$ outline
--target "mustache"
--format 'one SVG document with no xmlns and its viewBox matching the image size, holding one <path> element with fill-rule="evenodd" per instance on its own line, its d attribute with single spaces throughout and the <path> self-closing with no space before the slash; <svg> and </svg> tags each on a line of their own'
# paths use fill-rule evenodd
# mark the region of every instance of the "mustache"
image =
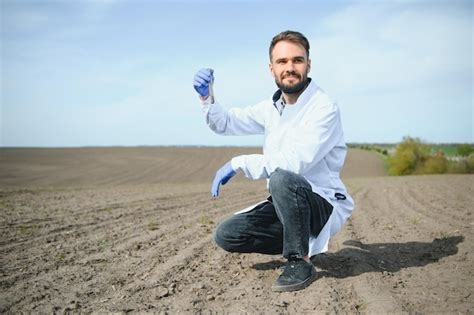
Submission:
<svg viewBox="0 0 474 315">
<path fill-rule="evenodd" d="M 282 75 L 281 79 L 282 79 L 292 76 L 299 78 L 301 78 L 301 77 L 298 73 L 291 71 L 293 72 L 287 72 Z"/>
</svg>

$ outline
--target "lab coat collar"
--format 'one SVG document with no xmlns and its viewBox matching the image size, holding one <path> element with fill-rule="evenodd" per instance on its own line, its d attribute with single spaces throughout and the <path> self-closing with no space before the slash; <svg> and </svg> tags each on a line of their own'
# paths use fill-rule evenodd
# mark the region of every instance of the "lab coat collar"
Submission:
<svg viewBox="0 0 474 315">
<path fill-rule="evenodd" d="M 305 96 L 310 94 L 312 93 L 307 91 L 310 90 L 310 86 L 312 90 L 313 88 L 314 83 L 312 84 L 311 85 L 312 79 L 308 77 L 307 82 L 308 80 L 308 85 L 298 99 L 297 103 L 299 103 L 300 99 L 303 98 L 305 99 L 309 96 Z M 272 96 L 273 103 L 276 103 L 282 96 L 282 92 L 279 88 L 273 95 L 273 98 Z"/>
</svg>

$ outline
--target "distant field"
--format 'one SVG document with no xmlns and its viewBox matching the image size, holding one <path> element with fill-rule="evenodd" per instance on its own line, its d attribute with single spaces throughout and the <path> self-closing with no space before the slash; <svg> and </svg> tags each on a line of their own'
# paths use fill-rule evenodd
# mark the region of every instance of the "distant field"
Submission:
<svg viewBox="0 0 474 315">
<path fill-rule="evenodd" d="M 112 147 L 103 148 L 76 148 L 32 149 L 28 148 L 20 149 L 0 149 L 0 187 L 72 187 L 86 187 L 97 186 L 101 187 L 123 185 L 191 183 L 210 183 L 217 169 L 235 155 L 261 153 L 261 149 L 257 148 L 222 147 L 138 147 L 134 148 Z M 349 151 L 342 174 L 343 177 L 378 176 L 386 174 L 382 161 L 375 154 L 357 149 Z M 244 176 L 240 175 L 232 181 L 244 180 Z"/>
<path fill-rule="evenodd" d="M 451 157 L 457 156 L 459 155 L 458 150 L 458 145 L 456 144 L 434 144 L 430 146 L 432 147 L 431 152 L 433 154 L 439 151 L 443 151 L 446 156 Z"/>
</svg>

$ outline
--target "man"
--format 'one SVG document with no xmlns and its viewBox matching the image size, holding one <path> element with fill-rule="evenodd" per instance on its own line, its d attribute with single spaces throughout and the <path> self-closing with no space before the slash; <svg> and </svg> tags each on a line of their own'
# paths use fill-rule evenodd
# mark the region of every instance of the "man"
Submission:
<svg viewBox="0 0 474 315">
<path fill-rule="evenodd" d="M 225 109 L 214 99 L 212 88 L 214 77 L 212 69 L 201 69 L 194 77 L 194 88 L 199 93 L 207 123 L 214 132 L 224 135 L 265 134 L 263 154 L 244 155 L 235 157 L 216 172 L 211 191 L 214 197 L 219 196 L 219 188 L 240 171 L 252 179 L 267 178 L 270 195 L 268 199 L 235 214 L 220 224 L 215 233 L 215 241 L 222 248 L 230 252 L 274 254 L 282 254 L 287 260 L 284 270 L 272 286 L 273 291 L 291 291 L 303 289 L 316 279 L 316 271 L 309 258 L 316 254 L 327 251 L 329 238 L 336 233 L 351 214 L 354 204 L 339 176 L 347 150 L 344 139 L 338 106 L 308 77 L 311 65 L 308 40 L 300 32 L 286 31 L 274 36 L 269 49 L 270 61 L 269 68 L 278 88 L 272 98 L 250 107 Z"/>
</svg>

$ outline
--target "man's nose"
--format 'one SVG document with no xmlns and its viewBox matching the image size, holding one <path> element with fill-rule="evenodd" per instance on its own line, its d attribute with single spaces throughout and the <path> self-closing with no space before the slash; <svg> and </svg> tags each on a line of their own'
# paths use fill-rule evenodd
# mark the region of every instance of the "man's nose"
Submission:
<svg viewBox="0 0 474 315">
<path fill-rule="evenodd" d="M 286 68 L 285 70 L 290 72 L 293 71 L 294 71 L 295 67 L 294 68 L 294 63 L 291 61 L 290 61 L 286 63 Z"/>
</svg>

